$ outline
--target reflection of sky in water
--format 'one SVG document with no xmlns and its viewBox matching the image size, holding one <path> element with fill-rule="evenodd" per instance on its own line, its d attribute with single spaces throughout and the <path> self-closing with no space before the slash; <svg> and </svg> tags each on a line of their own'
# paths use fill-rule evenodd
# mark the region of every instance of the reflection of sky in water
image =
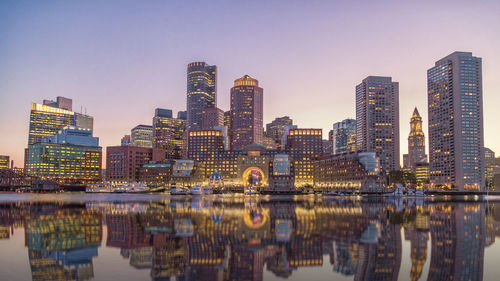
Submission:
<svg viewBox="0 0 500 281">
<path fill-rule="evenodd" d="M 494 239 L 500 234 L 500 204 L 435 202 L 402 199 L 375 203 L 307 197 L 282 197 L 280 201 L 272 197 L 253 197 L 251 203 L 243 196 L 209 196 L 193 199 L 188 196 L 173 197 L 149 195 L 124 197 L 120 195 L 93 196 L 66 194 L 59 197 L 53 195 L 5 196 L 0 204 L 0 274 L 3 280 L 41 280 L 56 276 L 77 277 L 83 280 L 148 280 L 152 278 L 177 277 L 193 280 L 224 276 L 230 279 L 253 276 L 256 280 L 368 280 L 410 280 L 410 275 L 419 280 L 441 280 L 453 273 L 470 280 L 494 280 L 500 271 L 496 264 L 500 250 Z"/>
</svg>

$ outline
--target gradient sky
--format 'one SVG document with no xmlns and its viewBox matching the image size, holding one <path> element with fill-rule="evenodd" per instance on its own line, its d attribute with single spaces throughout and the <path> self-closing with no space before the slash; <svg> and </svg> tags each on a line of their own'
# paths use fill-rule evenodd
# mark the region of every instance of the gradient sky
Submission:
<svg viewBox="0 0 500 281">
<path fill-rule="evenodd" d="M 12 156 L 17 166 L 22 166 L 24 148 L 28 145 L 29 103 L 62 96 L 72 98 L 75 112 L 83 106 L 94 119 L 94 135 L 99 137 L 101 146 L 119 145 L 121 137 L 137 124 L 151 124 L 155 107 L 171 108 L 175 112 L 186 109 L 186 65 L 193 61 L 204 61 L 218 66 L 218 106 L 224 110 L 229 109 L 229 92 L 234 80 L 247 73 L 256 78 L 264 89 L 264 122 L 268 123 L 276 117 L 288 115 L 301 127 L 323 128 L 325 139 L 333 123 L 349 117 L 355 118 L 355 85 L 368 75 L 392 76 L 400 85 L 401 153 L 406 153 L 410 116 L 416 105 L 424 119 L 424 129 L 427 135 L 427 97 L 426 70 L 434 65 L 435 61 L 457 50 L 472 52 L 483 59 L 483 74 L 485 145 L 500 154 L 500 131 L 497 124 L 500 119 L 500 1 L 222 1 L 33 1 L 1 0 L 0 5 L 0 154 Z"/>
</svg>

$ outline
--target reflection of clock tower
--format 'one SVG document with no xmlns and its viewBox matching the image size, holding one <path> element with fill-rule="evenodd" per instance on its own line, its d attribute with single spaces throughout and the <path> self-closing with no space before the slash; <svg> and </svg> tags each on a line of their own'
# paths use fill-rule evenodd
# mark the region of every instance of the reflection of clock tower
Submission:
<svg viewBox="0 0 500 281">
<path fill-rule="evenodd" d="M 411 118 L 410 124 L 411 130 L 408 139 L 408 154 L 404 154 L 404 168 L 415 168 L 417 163 L 427 163 L 427 156 L 425 153 L 425 137 L 424 133 L 422 129 L 422 119 L 416 107 Z"/>
</svg>

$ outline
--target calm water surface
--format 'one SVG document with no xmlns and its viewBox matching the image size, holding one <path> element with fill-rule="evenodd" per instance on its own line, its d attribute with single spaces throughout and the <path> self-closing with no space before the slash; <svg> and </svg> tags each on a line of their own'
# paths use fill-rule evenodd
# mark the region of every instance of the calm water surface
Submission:
<svg viewBox="0 0 500 281">
<path fill-rule="evenodd" d="M 343 199 L 309 196 L 291 196 L 275 197 L 232 195 L 217 195 L 202 197 L 155 195 L 106 195 L 64 194 L 54 195 L 0 194 L 0 280 L 286 280 L 498 280 L 500 273 L 500 247 L 494 241 L 500 234 L 500 202 L 436 198 L 427 200 L 405 199 Z"/>
</svg>

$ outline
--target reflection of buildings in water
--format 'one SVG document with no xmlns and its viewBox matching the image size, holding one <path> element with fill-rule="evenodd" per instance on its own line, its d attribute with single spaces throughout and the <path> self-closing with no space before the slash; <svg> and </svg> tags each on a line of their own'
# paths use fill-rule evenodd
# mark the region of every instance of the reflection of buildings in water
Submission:
<svg viewBox="0 0 500 281">
<path fill-rule="evenodd" d="M 402 247 L 401 238 L 400 225 L 393 225 L 386 221 L 381 224 L 381 236 L 377 243 L 371 244 L 363 244 L 360 248 L 359 259 L 354 280 L 397 280 L 400 268 Z"/>
<path fill-rule="evenodd" d="M 25 226 L 26 242 L 33 280 L 88 280 L 94 277 L 92 259 L 98 255 L 97 249 L 100 245 L 102 237 L 102 220 L 100 215 L 91 214 L 82 209 L 79 210 L 63 209 L 50 214 L 44 213 L 40 215 L 35 213 L 34 215 L 26 220 Z"/>
<path fill-rule="evenodd" d="M 411 280 L 421 280 L 428 253 L 427 247 L 431 231 L 431 254 L 428 280 L 456 279 L 460 277 L 472 280 L 482 280 L 484 248 L 499 228 L 494 207 L 486 217 L 484 204 L 434 204 L 414 209 L 405 207 L 404 212 L 395 211 L 394 205 L 348 202 L 273 202 L 257 201 L 250 204 L 235 200 L 228 202 L 212 202 L 208 208 L 194 208 L 188 201 L 166 204 L 143 203 L 138 213 L 114 212 L 112 206 L 91 213 L 82 208 L 55 205 L 20 207 L 7 211 L 1 206 L 0 230 L 8 231 L 12 225 L 25 223 L 26 241 L 34 280 L 59 279 L 81 280 L 91 278 L 93 274 L 92 260 L 97 254 L 97 247 L 101 244 L 102 228 L 100 211 L 105 213 L 108 229 L 107 246 L 121 248 L 121 254 L 130 260 L 130 265 L 138 269 L 150 268 L 152 280 L 175 278 L 179 280 L 194 280 L 202 278 L 206 280 L 262 280 L 264 267 L 278 277 L 289 278 L 297 268 L 323 266 L 323 257 L 329 256 L 333 271 L 360 280 L 397 280 L 401 261 L 401 225 L 404 225 L 404 235 L 411 247 Z"/>
<path fill-rule="evenodd" d="M 482 280 L 483 274 L 484 251 L 485 243 L 485 215 L 483 206 L 476 204 L 460 205 L 453 206 L 441 206 L 432 209 L 430 215 L 430 229 L 432 241 L 431 248 L 431 262 L 429 271 L 428 280 Z"/>
</svg>

